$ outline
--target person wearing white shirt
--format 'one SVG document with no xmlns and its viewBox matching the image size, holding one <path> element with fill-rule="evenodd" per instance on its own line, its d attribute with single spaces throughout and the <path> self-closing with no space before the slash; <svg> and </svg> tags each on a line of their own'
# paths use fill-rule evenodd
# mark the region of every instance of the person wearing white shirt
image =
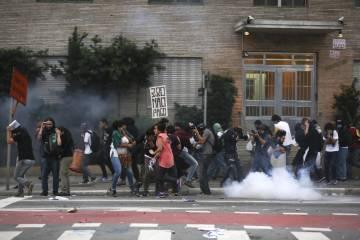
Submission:
<svg viewBox="0 0 360 240">
<path fill-rule="evenodd" d="M 272 116 L 271 121 L 274 123 L 275 133 L 279 130 L 285 131 L 286 133 L 285 138 L 283 144 L 286 150 L 286 165 L 289 166 L 290 164 L 290 160 L 289 155 L 291 150 L 292 138 L 290 128 L 288 123 L 282 120 L 280 116 L 275 114 L 275 115 Z"/>
<path fill-rule="evenodd" d="M 338 134 L 335 128 L 334 124 L 333 124 L 329 122 L 325 125 L 324 130 L 324 138 L 326 146 L 325 149 L 324 161 L 325 169 L 325 176 L 327 183 L 335 185 L 336 183 L 337 185 L 336 174 L 336 160 L 337 154 L 339 150 L 339 143 L 338 138 L 339 140 Z"/>
<path fill-rule="evenodd" d="M 84 158 L 82 163 L 83 173 L 83 184 L 89 183 L 89 178 L 92 183 L 96 178 L 90 172 L 88 166 L 93 155 L 93 153 L 91 149 L 91 136 L 92 132 L 88 127 L 87 123 L 82 123 L 81 126 L 81 136 L 83 137 L 84 145 Z"/>
</svg>

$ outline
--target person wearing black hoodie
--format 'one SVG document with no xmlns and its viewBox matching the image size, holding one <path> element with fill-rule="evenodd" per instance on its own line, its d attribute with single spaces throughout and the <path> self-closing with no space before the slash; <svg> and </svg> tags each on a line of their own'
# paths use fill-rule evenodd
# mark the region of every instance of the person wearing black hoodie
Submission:
<svg viewBox="0 0 360 240">
<path fill-rule="evenodd" d="M 38 133 L 38 139 L 40 139 L 44 149 L 44 169 L 42 175 L 42 191 L 41 196 L 48 196 L 48 177 L 51 171 L 53 178 L 53 195 L 58 195 L 59 181 L 60 156 L 60 149 L 57 144 L 57 138 L 60 138 L 60 135 L 56 133 L 55 128 L 55 121 L 50 117 L 45 119 L 41 126 L 40 130 Z"/>
</svg>

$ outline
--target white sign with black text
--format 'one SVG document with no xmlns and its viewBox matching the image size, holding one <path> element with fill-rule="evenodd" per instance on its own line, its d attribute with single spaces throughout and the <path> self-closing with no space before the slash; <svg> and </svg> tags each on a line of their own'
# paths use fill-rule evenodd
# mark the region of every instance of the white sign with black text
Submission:
<svg viewBox="0 0 360 240">
<path fill-rule="evenodd" d="M 151 108 L 152 110 L 152 118 L 160 118 L 167 117 L 168 115 L 167 99 L 166 90 L 166 86 L 164 85 L 160 86 L 158 86 L 150 87 Z"/>
<path fill-rule="evenodd" d="M 339 38 L 341 39 L 333 39 L 333 49 L 346 49 L 346 39 L 345 39 Z"/>
</svg>

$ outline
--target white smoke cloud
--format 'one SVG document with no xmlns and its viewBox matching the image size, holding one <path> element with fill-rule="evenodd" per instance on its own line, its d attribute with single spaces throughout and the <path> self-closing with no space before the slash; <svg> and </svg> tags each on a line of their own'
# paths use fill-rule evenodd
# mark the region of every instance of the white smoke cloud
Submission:
<svg viewBox="0 0 360 240">
<path fill-rule="evenodd" d="M 290 173 L 283 168 L 275 168 L 272 173 L 271 177 L 261 172 L 251 172 L 241 183 L 235 182 L 225 186 L 224 189 L 226 196 L 231 197 L 246 198 L 269 199 L 294 200 L 320 200 L 322 195 L 314 190 L 310 179 L 307 174 L 301 174 L 300 180 L 296 180 Z"/>
</svg>

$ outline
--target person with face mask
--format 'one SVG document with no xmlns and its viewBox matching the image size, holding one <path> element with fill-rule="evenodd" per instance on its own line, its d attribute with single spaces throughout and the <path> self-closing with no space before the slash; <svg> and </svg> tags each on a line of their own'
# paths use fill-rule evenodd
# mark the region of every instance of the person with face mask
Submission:
<svg viewBox="0 0 360 240">
<path fill-rule="evenodd" d="M 32 145 L 32 141 L 30 136 L 26 129 L 23 127 L 15 120 L 7 127 L 7 144 L 17 144 L 18 154 L 18 160 L 16 165 L 14 177 L 18 184 L 18 193 L 14 196 L 19 197 L 24 197 L 24 187 L 28 188 L 27 189 L 27 194 L 30 195 L 32 194 L 33 185 L 31 181 L 27 180 L 25 177 L 26 172 L 35 164 Z"/>
<path fill-rule="evenodd" d="M 44 162 L 42 176 L 42 192 L 40 195 L 44 196 L 48 196 L 48 177 L 51 171 L 53 178 L 53 195 L 58 195 L 59 181 L 60 157 L 60 148 L 58 147 L 57 140 L 60 136 L 55 130 L 56 128 L 54 119 L 47 117 L 43 122 L 38 133 L 38 139 L 40 139 L 43 146 L 44 154 Z"/>
</svg>

